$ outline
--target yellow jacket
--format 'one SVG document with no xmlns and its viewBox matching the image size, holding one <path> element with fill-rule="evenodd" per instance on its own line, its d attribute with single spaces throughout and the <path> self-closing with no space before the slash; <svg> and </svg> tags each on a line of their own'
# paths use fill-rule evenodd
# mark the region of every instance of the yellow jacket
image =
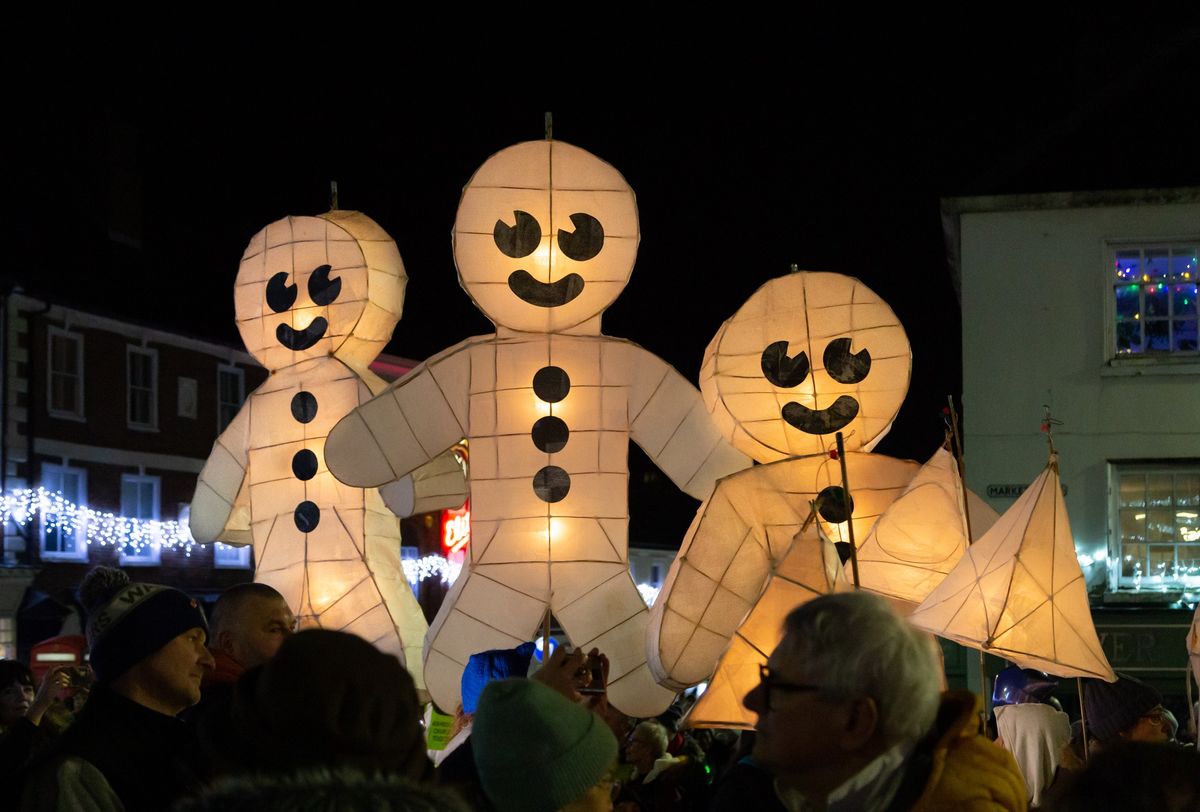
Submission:
<svg viewBox="0 0 1200 812">
<path fill-rule="evenodd" d="M 987 739 L 981 732 L 981 703 L 978 696 L 969 692 L 955 691 L 944 693 L 933 732 L 913 754 L 920 762 L 910 761 L 910 769 L 928 770 L 923 790 L 910 807 L 899 806 L 916 812 L 940 812 L 945 809 L 966 812 L 1006 810 L 1024 812 L 1028 808 L 1025 783 L 1011 754 Z"/>
</svg>

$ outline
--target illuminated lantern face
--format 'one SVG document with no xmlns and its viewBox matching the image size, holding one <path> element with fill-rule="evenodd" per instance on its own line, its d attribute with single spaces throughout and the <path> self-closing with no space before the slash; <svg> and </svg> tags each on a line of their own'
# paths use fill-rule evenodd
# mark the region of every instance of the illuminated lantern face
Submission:
<svg viewBox="0 0 1200 812">
<path fill-rule="evenodd" d="M 633 191 L 615 168 L 587 152 L 558 140 L 522 143 L 495 154 L 484 163 L 465 187 L 453 232 L 454 253 L 462 285 L 479 308 L 497 325 L 524 332 L 562 332 L 598 316 L 614 301 L 628 281 L 635 260 L 639 237 L 637 211 Z"/>
<path fill-rule="evenodd" d="M 369 223 L 366 233 L 353 236 L 338 223 L 351 213 L 334 211 L 319 217 L 288 217 L 271 224 L 253 237 L 241 261 L 235 288 L 235 308 L 238 327 L 247 349 L 272 372 L 308 359 L 333 355 L 356 367 L 364 367 L 375 358 L 389 339 L 402 311 L 407 276 L 395 244 L 375 223 Z"/>
<path fill-rule="evenodd" d="M 720 329 L 707 349 L 701 372 L 701 390 L 714 420 L 734 446 L 761 462 L 824 452 L 833 442 L 835 432 L 843 432 L 846 450 L 870 450 L 889 430 L 907 391 L 911 368 L 911 352 L 906 334 L 889 305 L 858 280 L 837 274 L 800 272 L 765 283 Z"/>
</svg>

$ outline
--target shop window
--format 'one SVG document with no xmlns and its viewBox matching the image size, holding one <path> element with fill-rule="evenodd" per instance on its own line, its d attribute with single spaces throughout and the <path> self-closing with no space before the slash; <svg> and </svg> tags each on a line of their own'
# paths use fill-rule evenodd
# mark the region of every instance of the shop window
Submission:
<svg viewBox="0 0 1200 812">
<path fill-rule="evenodd" d="M 1113 339 L 1110 346 L 1110 358 L 1181 356 L 1199 355 L 1198 334 L 1197 250 L 1194 243 L 1141 246 L 1120 246 L 1113 249 L 1110 277 L 1111 293 L 1109 297 L 1110 319 Z"/>
<path fill-rule="evenodd" d="M 44 560 L 65 561 L 86 561 L 88 556 L 86 529 L 83 522 L 60 522 L 57 516 L 42 515 L 39 524 L 40 557 Z M 63 465 L 44 463 L 41 469 L 41 487 L 51 494 L 62 493 L 62 498 L 78 506 L 84 504 L 87 497 L 86 470 Z"/>
<path fill-rule="evenodd" d="M 245 396 L 244 371 L 236 366 L 219 365 L 218 370 L 218 431 L 223 431 L 238 413 L 244 401 Z"/>
<path fill-rule="evenodd" d="M 1119 587 L 1139 589 L 1156 588 L 1194 588 L 1200 585 L 1200 460 L 1161 463 L 1124 463 L 1111 465 L 1113 534 L 1116 540 L 1118 559 L 1114 568 Z"/>
<path fill-rule="evenodd" d="M 160 519 L 160 477 L 154 476 L 123 474 L 121 481 L 121 515 L 127 519 L 156 520 Z M 121 565 L 157 565 L 160 560 L 160 546 L 147 535 L 138 542 L 129 541 L 122 545 L 120 556 Z"/>
<path fill-rule="evenodd" d="M 50 415 L 55 417 L 80 420 L 84 419 L 84 394 L 83 335 L 52 326 L 48 328 L 47 397 L 47 408 Z"/>
<path fill-rule="evenodd" d="M 251 565 L 251 545 L 238 546 L 228 545 L 218 542 L 213 546 L 213 555 L 214 567 L 221 568 L 230 568 L 249 569 Z"/>
<path fill-rule="evenodd" d="M 5 659 L 12 660 L 17 658 L 17 647 L 15 618 L 11 617 L 0 617 L 0 659 Z"/>
<path fill-rule="evenodd" d="M 128 425 L 131 429 L 144 430 L 157 430 L 157 365 L 158 357 L 157 350 L 139 347 L 127 346 L 127 409 Z"/>
</svg>

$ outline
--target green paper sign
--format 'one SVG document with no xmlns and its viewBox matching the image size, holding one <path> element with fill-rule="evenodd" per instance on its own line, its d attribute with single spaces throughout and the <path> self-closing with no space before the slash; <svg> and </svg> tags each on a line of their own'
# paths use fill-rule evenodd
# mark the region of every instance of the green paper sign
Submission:
<svg viewBox="0 0 1200 812">
<path fill-rule="evenodd" d="M 427 730 L 427 749 L 433 751 L 439 751 L 444 750 L 450 739 L 455 717 L 440 713 L 434 709 L 431 714 Z"/>
</svg>

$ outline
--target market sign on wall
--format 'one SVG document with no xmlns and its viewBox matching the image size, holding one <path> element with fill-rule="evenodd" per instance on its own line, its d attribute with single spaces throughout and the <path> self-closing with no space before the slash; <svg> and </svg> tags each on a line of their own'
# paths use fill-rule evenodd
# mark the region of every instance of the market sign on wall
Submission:
<svg viewBox="0 0 1200 812">
<path fill-rule="evenodd" d="M 1025 490 L 1028 484 L 988 484 L 986 494 L 988 498 L 1018 498 Z M 1062 486 L 1062 492 L 1065 498 L 1069 490 L 1064 483 Z"/>
</svg>

